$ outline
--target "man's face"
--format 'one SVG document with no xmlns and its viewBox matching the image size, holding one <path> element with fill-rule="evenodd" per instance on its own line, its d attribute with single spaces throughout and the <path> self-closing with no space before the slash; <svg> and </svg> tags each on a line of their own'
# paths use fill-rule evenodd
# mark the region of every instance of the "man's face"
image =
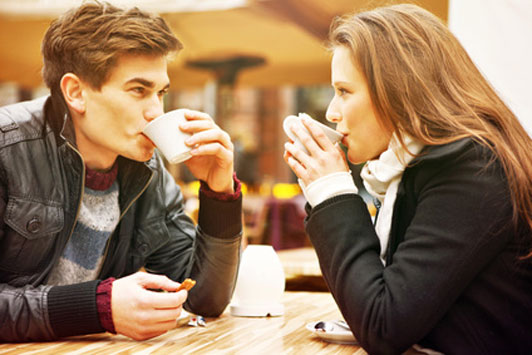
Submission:
<svg viewBox="0 0 532 355">
<path fill-rule="evenodd" d="M 108 79 L 99 90 L 92 89 L 87 83 L 82 83 L 85 106 L 85 114 L 74 118 L 77 145 L 88 167 L 95 169 L 106 169 L 112 166 L 118 155 L 137 161 L 148 161 L 154 152 L 154 144 L 141 133 L 146 124 L 163 113 L 163 97 L 169 86 L 166 58 L 162 56 L 150 56 L 124 55 L 119 58 Z"/>
</svg>

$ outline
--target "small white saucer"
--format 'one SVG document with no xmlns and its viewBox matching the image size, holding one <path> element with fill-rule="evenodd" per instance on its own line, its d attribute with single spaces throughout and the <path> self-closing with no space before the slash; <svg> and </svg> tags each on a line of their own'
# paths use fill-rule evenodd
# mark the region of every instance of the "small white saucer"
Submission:
<svg viewBox="0 0 532 355">
<path fill-rule="evenodd" d="M 315 329 L 315 325 L 320 322 L 313 322 L 306 325 L 306 329 L 313 333 L 320 338 L 328 342 L 342 344 L 358 344 L 358 342 L 354 336 L 352 332 L 345 329 L 343 327 L 337 326 L 331 331 L 326 332 L 319 330 Z"/>
</svg>

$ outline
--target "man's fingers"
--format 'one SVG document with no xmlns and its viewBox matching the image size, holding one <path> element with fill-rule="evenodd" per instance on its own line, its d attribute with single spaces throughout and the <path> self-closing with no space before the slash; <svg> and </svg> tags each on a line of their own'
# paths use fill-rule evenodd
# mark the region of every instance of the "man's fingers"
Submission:
<svg viewBox="0 0 532 355">
<path fill-rule="evenodd" d="M 162 309 L 158 309 L 154 311 L 156 315 L 156 319 L 154 319 L 155 323 L 164 323 L 170 321 L 174 321 L 174 322 L 178 319 L 182 312 L 182 307 L 177 307 L 179 308 Z"/>
<path fill-rule="evenodd" d="M 232 152 L 234 149 L 230 136 L 225 132 L 220 129 L 216 128 L 217 129 L 210 129 L 203 131 L 195 133 L 185 141 L 188 146 L 203 145 L 210 143 L 219 143 L 227 149 Z"/>
<path fill-rule="evenodd" d="M 176 290 L 180 285 L 179 283 L 174 281 L 163 275 L 157 275 L 144 272 L 140 272 L 136 274 L 139 284 L 145 288 L 156 289 L 168 290 L 168 291 L 172 290 Z"/>
<path fill-rule="evenodd" d="M 187 290 L 182 290 L 177 292 L 157 292 L 147 291 L 151 293 L 146 297 L 149 297 L 149 301 L 144 303 L 148 303 L 152 308 L 157 309 L 164 309 L 175 308 L 179 307 L 186 301 L 188 294 Z"/>
<path fill-rule="evenodd" d="M 187 119 L 192 121 L 197 120 L 205 120 L 214 122 L 213 118 L 208 114 L 204 112 L 187 109 L 185 109 L 185 115 Z"/>
</svg>

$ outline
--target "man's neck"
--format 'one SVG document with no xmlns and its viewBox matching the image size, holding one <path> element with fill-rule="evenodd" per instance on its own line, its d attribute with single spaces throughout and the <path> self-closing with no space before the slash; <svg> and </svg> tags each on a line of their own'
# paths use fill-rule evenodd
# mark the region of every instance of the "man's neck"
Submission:
<svg viewBox="0 0 532 355">
<path fill-rule="evenodd" d="M 84 160 L 86 167 L 94 171 L 103 173 L 107 172 L 111 170 L 116 161 L 117 157 L 116 155 L 111 157 L 100 157 L 102 156 L 95 157 L 95 154 L 84 154 L 83 149 L 78 148 Z"/>
<path fill-rule="evenodd" d="M 110 170 L 113 166 L 118 156 L 118 155 L 103 149 L 89 140 L 78 128 L 74 123 L 74 127 L 76 143 L 77 148 L 83 158 L 86 167 L 99 172 L 105 172 Z"/>
<path fill-rule="evenodd" d="M 104 191 L 110 188 L 116 179 L 118 171 L 118 166 L 115 162 L 111 168 L 104 172 L 91 169 L 92 168 L 87 167 L 86 171 L 85 180 L 85 186 L 91 189 L 95 190 Z"/>
</svg>

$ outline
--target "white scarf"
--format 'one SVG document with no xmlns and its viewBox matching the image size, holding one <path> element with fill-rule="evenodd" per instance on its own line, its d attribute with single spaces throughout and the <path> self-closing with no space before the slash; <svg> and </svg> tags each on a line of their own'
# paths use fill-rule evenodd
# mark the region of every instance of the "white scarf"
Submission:
<svg viewBox="0 0 532 355">
<path fill-rule="evenodd" d="M 381 202 L 381 206 L 375 228 L 380 241 L 381 251 L 381 259 L 384 265 L 391 224 L 393 209 L 399 183 L 402 177 L 403 172 L 408 164 L 413 158 L 412 154 L 418 154 L 424 146 L 420 143 L 407 135 L 403 136 L 407 151 L 400 144 L 395 134 L 393 134 L 387 150 L 382 153 L 377 160 L 368 161 L 363 168 L 360 175 L 363 180 L 365 188 L 370 194 Z"/>
</svg>

